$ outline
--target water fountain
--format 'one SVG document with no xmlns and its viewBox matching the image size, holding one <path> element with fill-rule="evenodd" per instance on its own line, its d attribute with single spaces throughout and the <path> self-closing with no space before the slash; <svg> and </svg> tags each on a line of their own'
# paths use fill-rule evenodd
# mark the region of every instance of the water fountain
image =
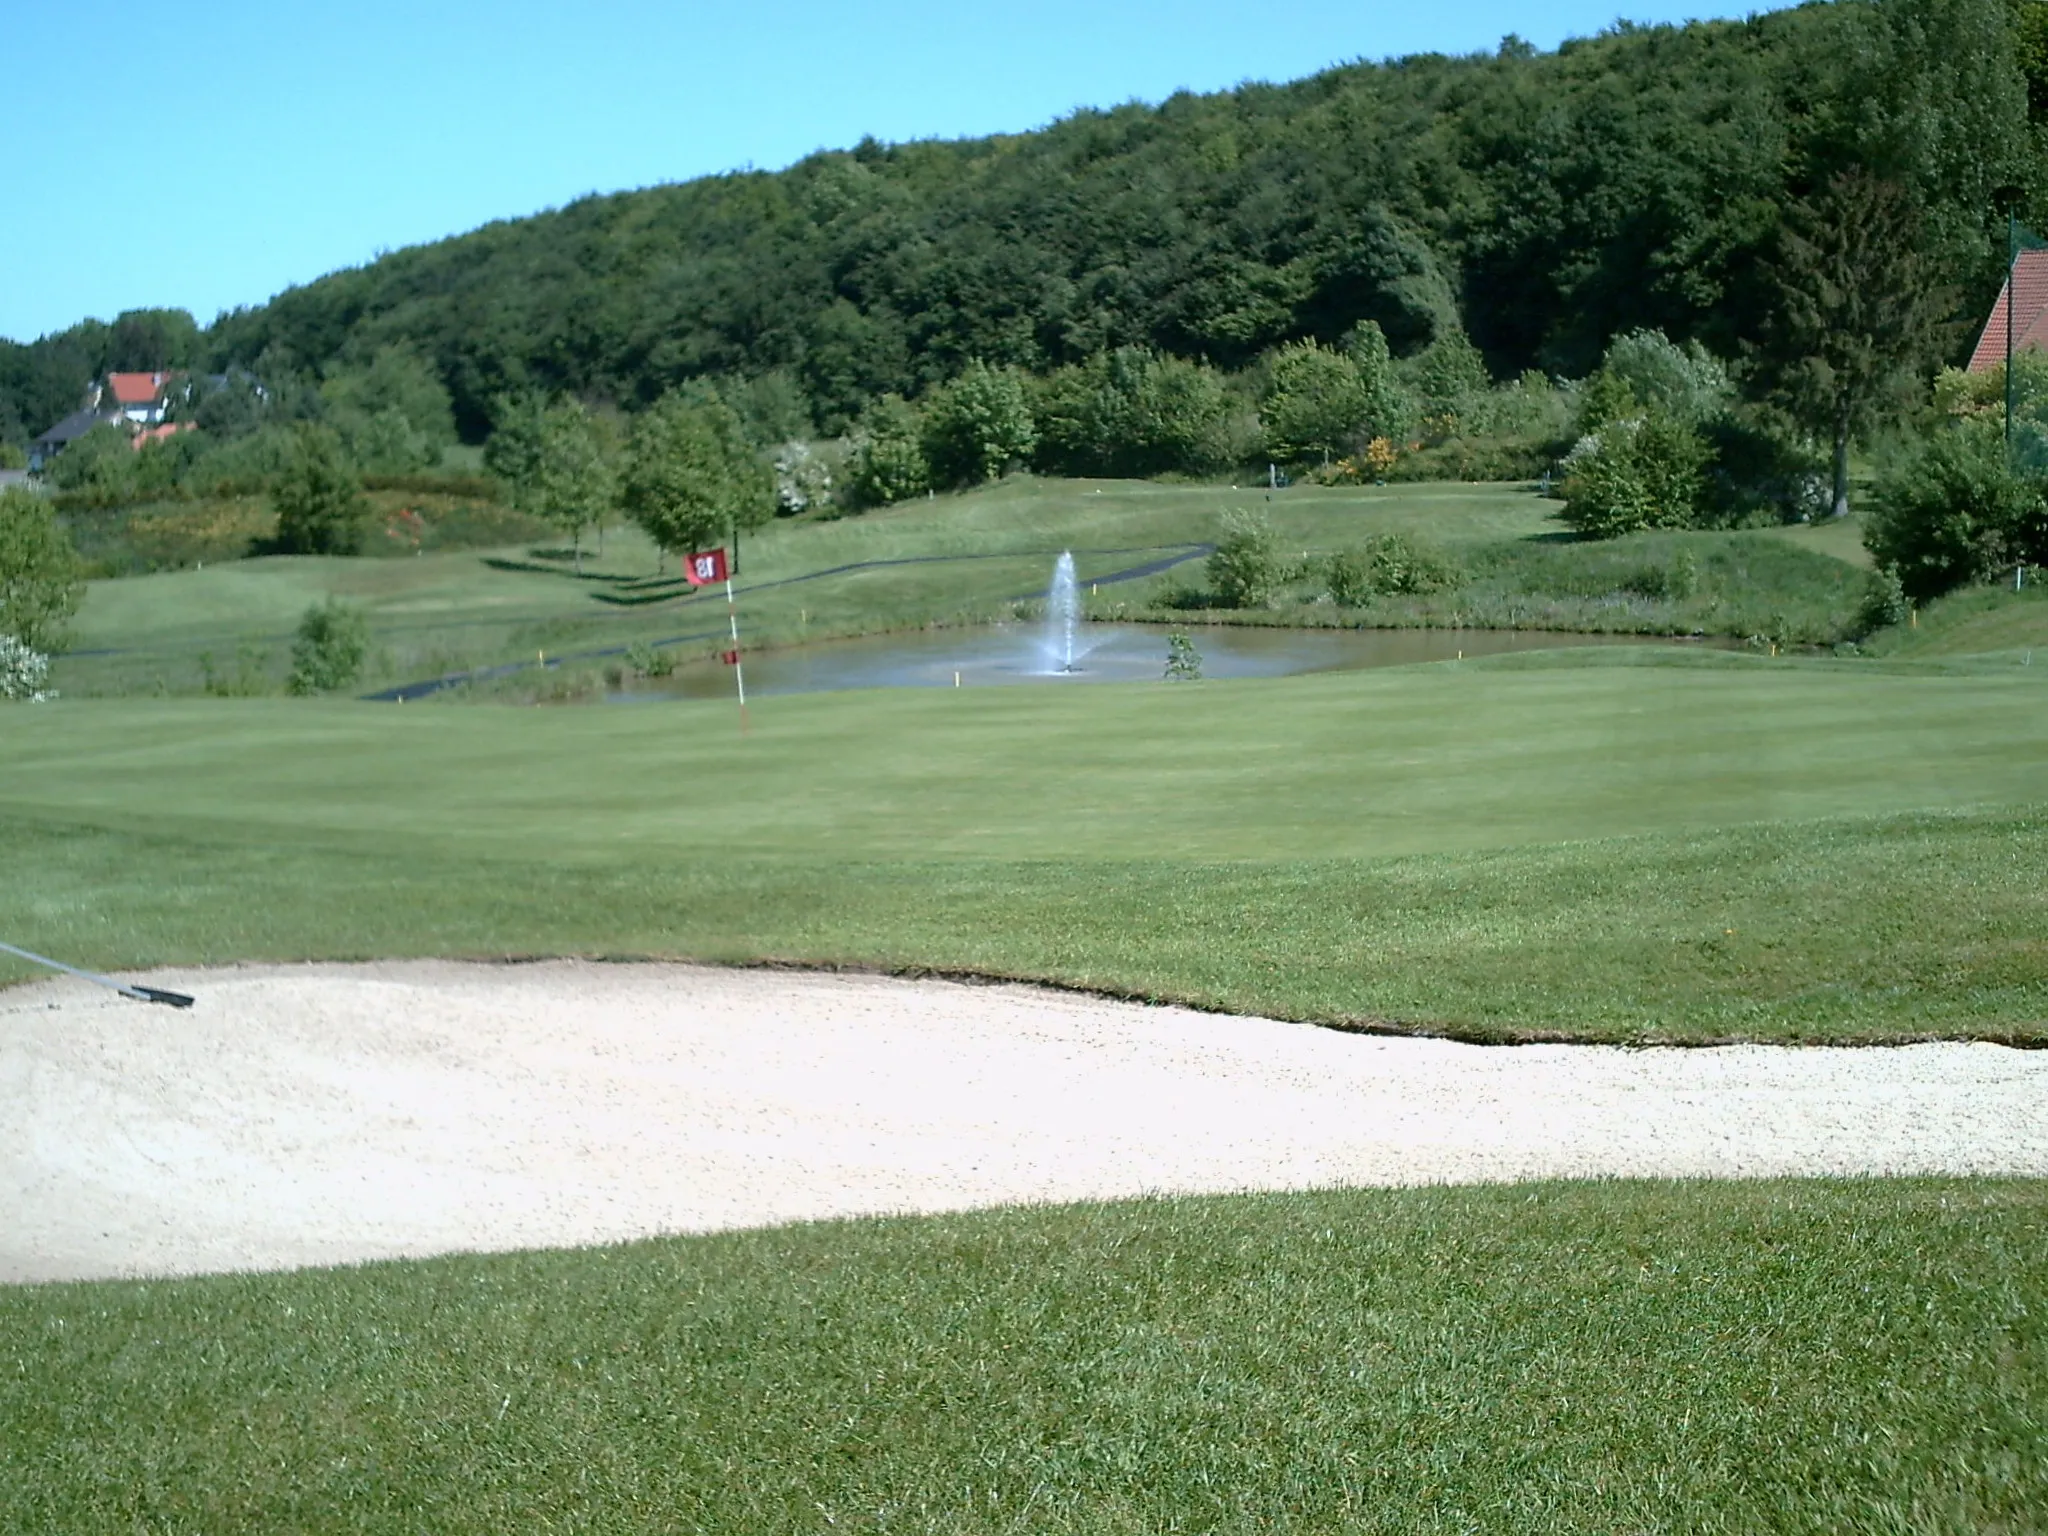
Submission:
<svg viewBox="0 0 2048 1536">
<path fill-rule="evenodd" d="M 1068 673 L 1075 671 L 1075 636 L 1079 609 L 1074 562 L 1070 552 L 1063 552 L 1056 563 L 1047 598 L 1045 650 L 1049 672 Z"/>
</svg>

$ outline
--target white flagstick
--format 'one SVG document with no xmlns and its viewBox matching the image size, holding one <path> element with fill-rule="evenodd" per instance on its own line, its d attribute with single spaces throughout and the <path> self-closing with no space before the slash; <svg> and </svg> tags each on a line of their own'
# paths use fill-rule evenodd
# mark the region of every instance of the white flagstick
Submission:
<svg viewBox="0 0 2048 1536">
<path fill-rule="evenodd" d="M 728 573 L 725 584 L 728 601 L 730 627 L 742 730 L 746 727 L 746 702 L 744 688 L 743 666 L 740 657 L 739 639 L 731 578 Z"/>
</svg>

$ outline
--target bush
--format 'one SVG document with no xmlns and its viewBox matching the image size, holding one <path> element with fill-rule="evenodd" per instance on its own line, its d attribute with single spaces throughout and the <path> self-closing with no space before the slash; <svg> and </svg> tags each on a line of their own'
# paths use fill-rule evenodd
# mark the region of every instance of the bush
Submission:
<svg viewBox="0 0 2048 1536">
<path fill-rule="evenodd" d="M 1861 629 L 1864 634 L 1906 622 L 1910 614 L 1911 605 L 1896 570 L 1885 566 L 1873 574 L 1869 593 L 1860 612 Z"/>
<path fill-rule="evenodd" d="M 627 648 L 625 660 L 627 668 L 634 674 L 652 678 L 664 678 L 674 674 L 676 663 L 673 653 L 646 642 L 635 642 Z"/>
<path fill-rule="evenodd" d="M 2014 467 L 1995 429 L 1967 423 L 1947 428 L 1924 440 L 1885 469 L 1874 488 L 1873 507 L 1865 528 L 1865 544 L 1880 567 L 1893 572 L 1907 598 L 1921 602 L 1963 585 L 1986 580 L 2013 563 L 2048 561 L 2048 510 L 2041 480 Z"/>
<path fill-rule="evenodd" d="M 1212 597 L 1218 606 L 1245 609 L 1268 606 L 1281 580 L 1281 570 L 1271 530 L 1265 519 L 1254 514 L 1226 514 L 1221 538 L 1205 564 Z"/>
<path fill-rule="evenodd" d="M 1571 527 L 1589 537 L 1608 538 L 1643 529 L 1689 527 L 1697 522 L 1708 452 L 1705 443 L 1690 425 L 1657 409 L 1639 416 L 1610 422 L 1597 433 L 1582 439 L 1565 461 L 1561 493 L 1566 503 L 1560 517 Z"/>
<path fill-rule="evenodd" d="M 316 424 L 303 424 L 296 430 L 290 460 L 270 495 L 278 513 L 278 543 L 286 553 L 353 555 L 361 551 L 368 511 L 360 483 L 335 431 Z"/>
<path fill-rule="evenodd" d="M 0 634 L 0 700 L 42 702 L 57 696 L 46 689 L 49 667 L 49 658 L 11 635 Z"/>
<path fill-rule="evenodd" d="M 1358 551 L 1340 553 L 1329 558 L 1324 565 L 1325 586 L 1333 602 L 1345 607 L 1361 607 L 1377 596 L 1389 594 L 1426 594 L 1458 585 L 1460 574 L 1449 559 L 1436 550 L 1394 533 L 1375 539 Z"/>
<path fill-rule="evenodd" d="M 296 696 L 336 692 L 354 684 L 360 676 L 367 651 L 368 635 L 366 622 L 360 610 L 331 598 L 323 604 L 308 609 L 301 619 L 293 647 L 287 689 Z"/>
</svg>

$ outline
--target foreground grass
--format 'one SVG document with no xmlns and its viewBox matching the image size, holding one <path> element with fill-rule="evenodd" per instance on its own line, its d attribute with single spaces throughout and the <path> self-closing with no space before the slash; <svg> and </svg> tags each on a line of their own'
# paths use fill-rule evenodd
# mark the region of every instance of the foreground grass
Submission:
<svg viewBox="0 0 2048 1536">
<path fill-rule="evenodd" d="M 2032 1531 L 2048 1501 L 2048 1194 L 2038 1182 L 1548 1185 L 1187 1200 L 803 1227 L 570 1253 L 464 1258 L 286 1275 L 0 1289 L 0 1527 L 19 1530 L 260 1531 L 1088 1532 Z"/>
</svg>

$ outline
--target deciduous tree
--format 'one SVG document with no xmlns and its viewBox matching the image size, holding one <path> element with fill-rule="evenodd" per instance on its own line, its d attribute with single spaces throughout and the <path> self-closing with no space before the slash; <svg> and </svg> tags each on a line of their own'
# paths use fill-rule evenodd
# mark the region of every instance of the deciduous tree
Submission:
<svg viewBox="0 0 2048 1536">
<path fill-rule="evenodd" d="M 60 648 L 65 624 L 76 611 L 84 590 L 79 561 L 47 498 L 18 487 L 0 488 L 0 635 L 10 635 L 32 650 L 46 653 Z"/>
</svg>

